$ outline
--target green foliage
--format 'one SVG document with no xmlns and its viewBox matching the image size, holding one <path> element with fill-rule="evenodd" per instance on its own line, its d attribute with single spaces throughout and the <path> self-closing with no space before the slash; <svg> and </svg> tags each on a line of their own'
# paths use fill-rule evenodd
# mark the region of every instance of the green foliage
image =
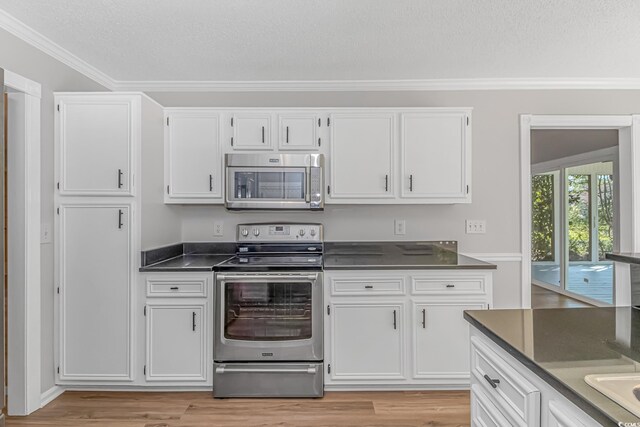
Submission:
<svg viewBox="0 0 640 427">
<path fill-rule="evenodd" d="M 567 185 L 568 207 L 567 215 L 569 225 L 568 229 L 569 239 L 569 261 L 591 261 L 591 211 L 590 196 L 591 192 L 590 179 L 590 175 L 579 175 L 567 174 Z"/>
<path fill-rule="evenodd" d="M 554 179 L 553 175 L 535 175 L 532 179 L 532 261 L 553 261 L 555 257 L 554 250 L 554 237 L 555 233 L 554 226 Z"/>
</svg>

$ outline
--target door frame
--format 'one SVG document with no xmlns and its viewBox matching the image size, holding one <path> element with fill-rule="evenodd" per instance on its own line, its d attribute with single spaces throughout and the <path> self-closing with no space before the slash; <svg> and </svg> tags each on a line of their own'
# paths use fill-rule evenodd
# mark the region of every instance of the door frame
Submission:
<svg viewBox="0 0 640 427">
<path fill-rule="evenodd" d="M 619 204 L 620 220 L 618 230 L 631 230 L 631 233 L 619 233 L 618 246 L 615 250 L 623 252 L 637 252 L 640 246 L 640 115 L 543 115 L 521 114 L 520 119 L 520 148 L 521 174 L 520 178 L 521 190 L 521 241 L 522 263 L 521 270 L 522 287 L 521 304 L 523 308 L 531 308 L 531 153 L 531 130 L 542 129 L 615 129 L 619 131 L 619 153 L 618 157 L 619 175 Z M 615 263 L 615 294 L 614 306 L 630 305 L 630 287 L 629 264 Z M 632 197 L 622 197 L 628 194 Z"/>
<path fill-rule="evenodd" d="M 5 87 L 16 108 L 16 115 L 14 119 L 9 115 L 9 137 L 13 141 L 8 146 L 8 163 L 13 167 L 8 170 L 8 253 L 12 255 L 8 260 L 8 322 L 7 327 L 8 345 L 8 415 L 27 415 L 41 407 L 41 250 L 40 245 L 41 199 L 41 133 L 40 129 L 41 85 L 5 69 Z"/>
</svg>

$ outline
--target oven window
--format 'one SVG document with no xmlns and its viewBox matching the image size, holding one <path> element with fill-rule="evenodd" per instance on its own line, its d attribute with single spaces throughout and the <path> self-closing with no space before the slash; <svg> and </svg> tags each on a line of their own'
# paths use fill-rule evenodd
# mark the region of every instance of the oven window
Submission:
<svg viewBox="0 0 640 427">
<path fill-rule="evenodd" d="M 305 200 L 305 172 L 301 171 L 236 171 L 234 174 L 234 184 L 235 182 L 234 195 L 235 199 L 265 199 L 288 200 Z"/>
<path fill-rule="evenodd" d="M 309 339 L 312 335 L 312 285 L 308 282 L 286 283 L 244 282 L 235 282 L 225 284 L 225 319 L 224 336 L 228 339 L 250 341 L 279 341 Z"/>
</svg>

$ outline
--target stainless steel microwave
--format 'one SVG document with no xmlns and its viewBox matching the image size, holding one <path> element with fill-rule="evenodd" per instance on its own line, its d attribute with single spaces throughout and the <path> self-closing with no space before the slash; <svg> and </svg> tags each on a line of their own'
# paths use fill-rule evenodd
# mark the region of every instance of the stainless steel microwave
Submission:
<svg viewBox="0 0 640 427">
<path fill-rule="evenodd" d="M 324 158 L 323 154 L 242 154 L 226 154 L 225 159 L 226 182 L 225 205 L 227 209 L 237 210 L 250 209 L 322 210 L 324 206 L 324 178 L 323 174 Z"/>
</svg>

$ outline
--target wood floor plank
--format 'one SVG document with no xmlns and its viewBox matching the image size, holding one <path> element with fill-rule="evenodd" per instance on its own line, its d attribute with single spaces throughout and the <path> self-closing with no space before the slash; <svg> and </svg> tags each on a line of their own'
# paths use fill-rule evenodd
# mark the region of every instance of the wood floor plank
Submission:
<svg viewBox="0 0 640 427">
<path fill-rule="evenodd" d="M 7 421 L 7 426 L 49 427 L 239 427 L 451 427 L 469 427 L 469 391 L 406 391 L 402 392 L 328 392 L 323 399 L 215 399 L 206 392 L 67 392 L 42 409 L 27 417 L 10 417 Z"/>
</svg>

